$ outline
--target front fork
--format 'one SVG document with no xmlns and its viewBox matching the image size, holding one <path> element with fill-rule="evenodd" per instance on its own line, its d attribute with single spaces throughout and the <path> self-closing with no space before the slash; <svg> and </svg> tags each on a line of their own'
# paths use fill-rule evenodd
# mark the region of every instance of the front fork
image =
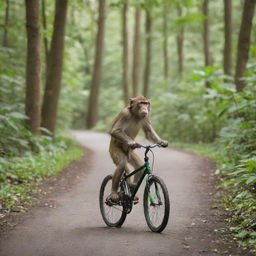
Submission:
<svg viewBox="0 0 256 256">
<path fill-rule="evenodd" d="M 147 178 L 146 185 L 148 188 L 148 196 L 150 203 L 151 206 L 160 205 L 162 204 L 162 200 L 161 199 L 158 187 L 156 182 L 154 182 L 156 196 L 158 200 L 157 199 L 157 203 L 155 200 L 152 195 L 152 191 L 151 193 L 150 188 L 149 182 L 150 184 L 150 179 L 152 178 L 152 174 L 149 174 Z"/>
</svg>

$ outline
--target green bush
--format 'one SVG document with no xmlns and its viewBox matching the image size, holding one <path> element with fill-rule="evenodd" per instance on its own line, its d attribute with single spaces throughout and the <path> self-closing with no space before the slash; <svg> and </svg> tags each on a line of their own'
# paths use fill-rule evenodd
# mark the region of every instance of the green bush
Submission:
<svg viewBox="0 0 256 256">
<path fill-rule="evenodd" d="M 155 126 L 158 132 L 171 141 L 188 142 L 212 142 L 216 139 L 221 128 L 226 123 L 226 117 L 222 113 L 227 108 L 230 99 L 229 95 L 232 95 L 234 90 L 234 85 L 226 83 L 223 83 L 223 77 L 219 69 L 214 67 L 210 67 L 194 72 L 187 81 L 173 84 L 170 90 L 171 92 L 160 95 L 157 99 L 152 102 L 154 107 L 153 120 Z M 205 81 L 207 80 L 211 81 L 211 88 L 205 88 Z"/>
<path fill-rule="evenodd" d="M 255 65 L 250 63 L 245 79 L 246 86 L 242 92 L 237 92 L 231 78 L 223 76 L 220 70 L 214 67 L 194 72 L 190 78 L 186 82 L 174 84 L 170 89 L 171 92 L 160 95 L 157 99 L 153 101 L 153 122 L 158 132 L 172 143 L 179 142 L 183 142 L 183 146 L 188 147 L 189 144 L 184 143 L 214 142 L 213 150 L 218 149 L 216 153 L 210 152 L 217 160 L 219 168 L 216 173 L 220 174 L 222 181 L 222 185 L 228 189 L 229 193 L 226 194 L 224 201 L 224 207 L 230 212 L 231 216 L 230 222 L 232 231 L 236 240 L 243 246 L 250 246 L 256 252 L 256 219 L 255 215 L 256 209 L 256 98 L 255 100 L 256 90 L 255 86 L 256 82 Z M 206 79 L 210 82 L 210 87 L 206 89 L 205 84 Z M 206 144 L 201 144 L 200 147 L 204 148 Z M 206 153 L 210 151 L 205 150 Z"/>
<path fill-rule="evenodd" d="M 243 92 L 234 94 L 234 103 L 228 108 L 229 124 L 222 128 L 218 142 L 218 144 L 225 147 L 225 155 L 221 162 L 220 171 L 223 176 L 223 186 L 227 186 L 232 192 L 226 196 L 225 206 L 232 214 L 231 224 L 233 225 L 231 229 L 235 233 L 235 237 L 242 246 L 252 246 L 256 252 L 256 238 L 255 234 L 256 230 L 256 219 L 255 215 L 256 209 L 256 119 L 256 104 L 255 100 L 256 90 L 254 85 L 256 81 L 250 77 L 250 83 L 248 80 L 248 85 Z"/>
<path fill-rule="evenodd" d="M 49 143 L 43 147 L 41 149 L 38 153 L 26 152 L 22 157 L 0 158 L 0 201 L 4 210 L 11 210 L 18 205 L 26 204 L 30 203 L 30 195 L 34 185 L 45 177 L 55 175 L 65 167 L 72 161 L 81 157 L 82 151 L 79 146 L 70 140 L 59 138 L 54 142 Z"/>
</svg>

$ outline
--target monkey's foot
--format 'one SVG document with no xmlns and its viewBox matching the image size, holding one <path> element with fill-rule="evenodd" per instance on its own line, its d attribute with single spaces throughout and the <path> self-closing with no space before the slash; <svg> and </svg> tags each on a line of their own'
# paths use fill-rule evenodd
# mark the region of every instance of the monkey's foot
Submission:
<svg viewBox="0 0 256 256">
<path fill-rule="evenodd" d="M 107 200 L 111 200 L 113 202 L 117 203 L 120 199 L 120 198 L 119 194 L 115 192 L 111 192 L 111 193 L 107 198 Z"/>
<path fill-rule="evenodd" d="M 139 197 L 137 196 L 135 196 L 133 200 L 134 205 L 135 205 L 139 203 Z"/>
</svg>

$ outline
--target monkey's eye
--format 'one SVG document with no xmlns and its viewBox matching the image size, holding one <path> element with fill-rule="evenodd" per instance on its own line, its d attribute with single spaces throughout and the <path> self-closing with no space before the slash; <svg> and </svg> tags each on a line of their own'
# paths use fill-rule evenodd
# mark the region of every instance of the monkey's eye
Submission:
<svg viewBox="0 0 256 256">
<path fill-rule="evenodd" d="M 149 102 L 141 102 L 138 104 L 149 105 Z"/>
</svg>

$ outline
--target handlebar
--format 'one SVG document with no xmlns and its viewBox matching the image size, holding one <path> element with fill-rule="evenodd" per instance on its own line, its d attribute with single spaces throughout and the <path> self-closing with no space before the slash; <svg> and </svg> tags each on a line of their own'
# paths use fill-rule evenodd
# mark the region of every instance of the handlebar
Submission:
<svg viewBox="0 0 256 256">
<path fill-rule="evenodd" d="M 147 151 L 148 151 L 153 148 L 158 147 L 167 147 L 168 145 L 168 143 L 165 144 L 167 145 L 163 145 L 156 143 L 157 144 L 142 145 L 138 143 L 135 143 L 130 146 L 132 149 L 141 148 L 145 148 L 146 150 Z"/>
<path fill-rule="evenodd" d="M 145 145 L 138 145 L 137 149 L 138 148 L 142 148 L 146 149 L 144 153 L 144 160 L 147 161 L 148 159 L 147 155 L 150 150 L 153 154 L 153 152 L 151 150 L 152 148 L 159 147 L 163 147 L 162 145 L 158 144 L 151 144 L 147 145 L 143 146 Z"/>
<path fill-rule="evenodd" d="M 143 146 L 145 145 L 141 145 L 137 148 L 142 148 L 149 149 L 157 147 L 164 147 L 162 145 L 158 144 L 150 144 L 148 145 L 147 145 Z"/>
</svg>

